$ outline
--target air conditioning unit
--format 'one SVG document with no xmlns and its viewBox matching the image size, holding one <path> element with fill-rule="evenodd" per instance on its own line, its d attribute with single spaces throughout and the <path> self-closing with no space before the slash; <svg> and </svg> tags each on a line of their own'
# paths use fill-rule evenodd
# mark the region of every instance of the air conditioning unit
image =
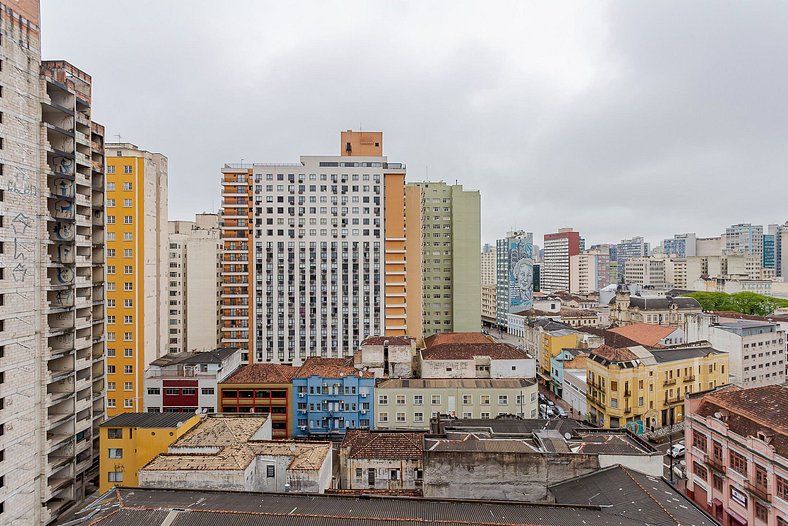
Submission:
<svg viewBox="0 0 788 526">
<path fill-rule="evenodd" d="M 365 392 L 361 392 L 361 397 L 367 397 L 367 393 Z"/>
<path fill-rule="evenodd" d="M 362 414 L 366 414 L 367 412 L 367 410 L 361 410 L 360 413 Z"/>
<path fill-rule="evenodd" d="M 300 426 L 299 425 L 299 429 L 302 431 L 305 431 L 306 430 L 306 426 L 302 426 L 304 425 Z"/>
<path fill-rule="evenodd" d="M 301 398 L 305 397 L 305 393 L 301 392 L 297 394 L 299 395 L 298 396 Z"/>
</svg>

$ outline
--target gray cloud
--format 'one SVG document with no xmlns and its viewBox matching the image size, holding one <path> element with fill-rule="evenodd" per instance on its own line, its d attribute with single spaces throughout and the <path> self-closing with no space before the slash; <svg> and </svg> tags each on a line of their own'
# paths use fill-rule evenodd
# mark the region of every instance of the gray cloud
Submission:
<svg viewBox="0 0 788 526">
<path fill-rule="evenodd" d="M 94 81 L 94 118 L 107 125 L 108 132 L 170 157 L 170 217 L 184 218 L 219 205 L 219 168 L 227 161 L 295 161 L 300 154 L 332 154 L 338 151 L 340 129 L 383 129 L 387 156 L 408 163 L 410 180 L 430 179 L 456 180 L 483 193 L 483 241 L 492 241 L 511 227 L 533 230 L 537 243 L 543 234 L 567 225 L 579 229 L 589 242 L 613 241 L 641 233 L 655 243 L 674 232 L 694 231 L 710 236 L 737 222 L 769 223 L 787 220 L 788 75 L 784 67 L 788 54 L 788 5 L 780 3 L 658 2 L 620 2 L 591 4 L 415 2 L 158 2 L 48 1 L 43 4 L 44 58 L 64 58 L 92 74 Z M 87 17 L 93 30 L 89 38 L 74 38 L 73 28 Z"/>
</svg>

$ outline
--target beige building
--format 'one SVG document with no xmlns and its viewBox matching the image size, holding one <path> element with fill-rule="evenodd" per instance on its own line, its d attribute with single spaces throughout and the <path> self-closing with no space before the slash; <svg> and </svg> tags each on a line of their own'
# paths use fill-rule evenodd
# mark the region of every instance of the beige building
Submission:
<svg viewBox="0 0 788 526">
<path fill-rule="evenodd" d="M 496 284 L 496 247 L 486 243 L 481 253 L 481 284 L 484 288 L 485 285 L 492 285 Z"/>
<path fill-rule="evenodd" d="M 91 121 L 92 81 L 90 75 L 63 61 L 41 61 L 39 3 L 31 0 L 0 0 L 1 65 L 0 72 L 0 263 L 0 431 L 0 524 L 47 524 L 56 521 L 61 512 L 86 498 L 86 486 L 98 476 L 98 427 L 104 416 L 104 174 L 103 127 Z M 84 37 L 84 27 L 75 30 L 76 37 Z"/>
<path fill-rule="evenodd" d="M 271 440 L 272 429 L 269 415 L 257 416 L 253 415 L 209 415 L 169 446 L 167 452 L 159 455 L 138 471 L 139 487 L 258 492 L 322 493 L 331 486 L 332 467 L 331 444 L 326 442 Z"/>
<path fill-rule="evenodd" d="M 432 346 L 419 351 L 419 367 L 422 378 L 463 378 L 467 379 L 480 378 L 535 378 L 536 372 L 536 359 L 525 352 L 509 344 L 500 343 L 475 344 L 471 343 L 446 343 Z"/>
<path fill-rule="evenodd" d="M 601 289 L 611 284 L 609 249 L 592 249 L 570 256 L 570 269 L 569 292 L 573 294 L 587 294 Z"/>
<path fill-rule="evenodd" d="M 423 482 L 423 431 L 371 431 L 367 429 L 355 429 L 346 431 L 345 437 L 339 449 L 340 471 L 340 488 L 355 490 L 387 490 L 393 492 L 407 490 L 420 490 Z"/>
<path fill-rule="evenodd" d="M 669 287 L 686 290 L 688 288 L 687 273 L 687 259 L 683 257 L 670 257 L 665 260 L 665 279 Z"/>
<path fill-rule="evenodd" d="M 423 314 L 424 336 L 442 332 L 480 331 L 481 326 L 481 263 L 479 255 L 481 232 L 480 192 L 463 189 L 462 184 L 451 185 L 440 181 L 408 183 L 407 187 L 417 187 L 421 189 L 422 201 Z"/>
<path fill-rule="evenodd" d="M 615 297 L 610 300 L 609 319 L 611 326 L 621 326 L 636 323 L 647 323 L 682 327 L 685 321 L 685 317 L 690 314 L 696 314 L 702 312 L 701 306 L 695 298 L 685 297 L 654 297 L 632 296 L 626 285 L 619 285 Z"/>
<path fill-rule="evenodd" d="M 218 214 L 197 214 L 194 221 L 169 221 L 169 321 L 168 326 L 169 352 L 200 351 L 208 351 L 220 347 L 221 336 L 220 327 L 220 294 L 219 280 L 221 269 L 221 244 Z M 232 257 L 245 258 L 246 255 L 233 254 Z"/>
<path fill-rule="evenodd" d="M 661 257 L 641 256 L 627 259 L 624 274 L 626 283 L 635 284 L 649 287 L 662 288 L 666 286 L 665 258 Z"/>
<path fill-rule="evenodd" d="M 375 413 L 377 421 L 375 425 L 376 429 L 428 429 L 430 418 L 443 414 L 465 418 L 494 418 L 499 415 L 508 414 L 520 415 L 526 418 L 536 418 L 538 413 L 537 386 L 533 379 L 412 379 L 408 380 L 390 379 L 379 383 L 375 390 Z"/>
<path fill-rule="evenodd" d="M 483 323 L 494 324 L 496 323 L 497 309 L 497 286 L 494 284 L 481 285 L 482 302 L 481 317 Z"/>
<path fill-rule="evenodd" d="M 145 151 L 130 143 L 107 143 L 107 337 L 107 412 L 110 417 L 123 412 L 143 412 L 144 369 L 154 360 L 167 352 L 169 343 L 166 326 L 168 318 L 167 191 L 167 158 L 161 154 Z"/>
</svg>

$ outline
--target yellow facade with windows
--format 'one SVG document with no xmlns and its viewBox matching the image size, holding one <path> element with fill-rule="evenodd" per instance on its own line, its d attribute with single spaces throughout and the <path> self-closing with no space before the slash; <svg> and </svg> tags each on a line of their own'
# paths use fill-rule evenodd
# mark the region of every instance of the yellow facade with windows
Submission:
<svg viewBox="0 0 788 526">
<path fill-rule="evenodd" d="M 106 221 L 107 375 L 107 416 L 111 417 L 124 412 L 143 412 L 144 369 L 152 361 L 167 352 L 167 328 L 168 276 L 166 267 L 167 243 L 167 177 L 166 158 L 160 154 L 143 151 L 128 143 L 107 143 L 106 148 L 107 181 L 106 192 Z"/>
<path fill-rule="evenodd" d="M 125 413 L 103 423 L 100 428 L 100 490 L 102 494 L 115 486 L 138 487 L 138 471 L 159 454 L 165 453 L 170 445 L 201 421 L 201 416 L 187 413 Z"/>
<path fill-rule="evenodd" d="M 539 343 L 539 368 L 541 375 L 545 381 L 549 382 L 551 378 L 551 359 L 561 353 L 562 349 L 567 348 L 576 348 L 578 345 L 578 332 L 567 329 L 562 329 L 556 331 L 546 332 L 542 333 Z"/>
<path fill-rule="evenodd" d="M 613 428 L 628 427 L 637 433 L 681 422 L 684 417 L 684 399 L 687 394 L 717 387 L 728 383 L 728 354 L 705 345 L 690 345 L 679 348 L 646 350 L 643 346 L 615 349 L 605 346 L 593 350 L 587 361 L 587 403 L 590 422 L 603 428 Z"/>
</svg>

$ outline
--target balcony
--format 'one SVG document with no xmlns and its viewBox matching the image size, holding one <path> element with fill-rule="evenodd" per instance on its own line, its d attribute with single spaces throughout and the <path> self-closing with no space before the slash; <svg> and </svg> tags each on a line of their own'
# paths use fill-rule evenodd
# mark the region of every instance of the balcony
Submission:
<svg viewBox="0 0 788 526">
<path fill-rule="evenodd" d="M 750 481 L 745 479 L 744 483 L 746 491 L 755 497 L 759 499 L 767 502 L 771 502 L 771 495 L 768 491 L 768 488 L 756 484 Z"/>
<path fill-rule="evenodd" d="M 719 473 L 724 474 L 726 473 L 726 467 L 721 459 L 718 459 L 712 456 L 706 455 L 705 462 L 710 468 Z"/>
<path fill-rule="evenodd" d="M 663 382 L 663 386 L 671 386 L 676 384 L 678 380 L 674 379 L 667 379 Z"/>
<path fill-rule="evenodd" d="M 688 383 L 695 382 L 697 376 L 693 375 L 692 376 L 684 377 L 683 380 L 684 383 Z"/>
</svg>

